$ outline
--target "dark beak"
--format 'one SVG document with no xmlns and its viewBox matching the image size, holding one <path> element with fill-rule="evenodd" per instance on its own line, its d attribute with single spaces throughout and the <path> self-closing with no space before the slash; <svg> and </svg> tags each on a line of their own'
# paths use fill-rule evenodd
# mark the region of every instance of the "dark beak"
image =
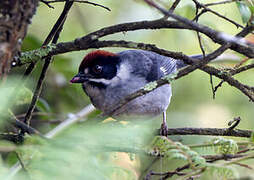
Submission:
<svg viewBox="0 0 254 180">
<path fill-rule="evenodd" d="M 88 80 L 87 76 L 86 78 L 84 74 L 78 73 L 77 75 L 73 77 L 70 81 L 72 83 L 82 83 Z"/>
</svg>

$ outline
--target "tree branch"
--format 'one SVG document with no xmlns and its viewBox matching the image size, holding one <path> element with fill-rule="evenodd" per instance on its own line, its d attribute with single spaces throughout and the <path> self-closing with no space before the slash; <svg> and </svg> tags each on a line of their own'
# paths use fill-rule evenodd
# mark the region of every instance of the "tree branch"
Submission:
<svg viewBox="0 0 254 180">
<path fill-rule="evenodd" d="M 227 128 L 169 128 L 168 131 L 168 135 L 201 135 L 218 136 L 227 136 L 242 137 L 249 138 L 251 135 L 252 131 L 248 130 L 244 130 L 236 129 L 230 130 Z M 159 135 L 159 130 L 158 133 Z"/>
<path fill-rule="evenodd" d="M 239 45 L 239 42 L 242 42 L 242 39 L 236 38 L 233 35 L 232 37 L 211 29 L 205 26 L 203 26 L 197 29 L 191 26 L 186 25 L 175 21 L 170 21 L 163 19 L 151 21 L 142 21 L 129 23 L 125 23 L 107 27 L 91 33 L 87 35 L 70 42 L 59 43 L 54 46 L 50 47 L 46 54 L 43 53 L 41 54 L 37 52 L 45 51 L 45 48 L 41 48 L 36 50 L 22 53 L 21 60 L 21 66 L 25 63 L 29 63 L 33 61 L 33 59 L 39 59 L 47 56 L 48 55 L 52 56 L 73 51 L 85 50 L 91 48 L 91 44 L 95 43 L 100 38 L 112 34 L 122 32 L 138 30 L 159 29 L 165 28 L 176 29 L 186 29 L 193 30 L 201 32 L 205 34 L 217 43 L 224 44 L 230 42 L 231 44 L 230 49 L 234 50 L 247 56 L 248 57 L 254 57 L 254 51 L 251 47 L 243 45 Z M 244 29 L 248 32 L 253 30 L 254 26 L 250 26 Z M 175 56 L 171 58 L 176 58 Z M 202 31 L 198 30 L 202 29 Z M 245 35 L 240 35 L 243 36 Z M 34 53 L 34 58 L 33 56 Z"/>
</svg>

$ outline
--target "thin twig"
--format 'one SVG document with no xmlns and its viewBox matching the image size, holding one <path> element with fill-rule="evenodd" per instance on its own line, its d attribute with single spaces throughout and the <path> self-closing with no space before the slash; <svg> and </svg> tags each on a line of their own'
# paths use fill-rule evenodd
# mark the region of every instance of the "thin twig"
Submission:
<svg viewBox="0 0 254 180">
<path fill-rule="evenodd" d="M 219 17 L 233 24 L 238 28 L 239 27 L 244 28 L 243 26 L 236 22 L 220 14 L 215 11 L 211 10 L 213 9 L 208 8 L 203 4 L 199 2 L 196 0 L 192 0 L 198 7 L 202 7 L 204 9 L 208 12 L 212 12 L 210 13 L 214 14 Z"/>
<path fill-rule="evenodd" d="M 54 9 L 54 7 L 50 5 L 48 1 L 44 0 L 39 0 L 50 8 Z"/>
<path fill-rule="evenodd" d="M 80 118 L 84 117 L 96 109 L 95 108 L 93 105 L 89 105 L 87 106 L 77 113 L 65 120 L 52 130 L 45 135 L 45 137 L 50 138 L 54 137 L 56 135 L 60 132 L 61 132 L 68 127 L 79 120 Z"/>
<path fill-rule="evenodd" d="M 229 165 L 237 163 L 245 160 L 252 159 L 254 158 L 254 153 L 253 152 L 246 155 L 235 159 L 225 163 L 222 165 Z"/>
<path fill-rule="evenodd" d="M 213 77 L 210 73 L 210 82 L 212 91 L 213 99 L 215 99 L 215 90 L 213 82 Z"/>
<path fill-rule="evenodd" d="M 89 4 L 95 6 L 101 7 L 109 11 L 111 11 L 111 9 L 107 7 L 100 4 L 88 1 L 76 0 L 69 0 L 71 1 L 80 3 L 84 3 Z M 67 0 L 53 0 L 51 1 L 47 1 L 47 3 L 55 3 L 60 2 L 64 2 Z"/>
<path fill-rule="evenodd" d="M 24 132 L 27 132 L 29 134 L 34 134 L 38 135 L 43 138 L 45 138 L 39 131 L 35 129 L 30 126 L 29 126 L 23 122 L 18 120 L 19 119 L 16 119 L 14 125 L 19 128 Z"/>
<path fill-rule="evenodd" d="M 203 58 L 205 58 L 205 54 L 206 54 L 202 44 L 200 33 L 197 31 L 197 34 L 199 45 L 200 48 L 203 56 Z M 195 21 L 198 22 L 199 18 L 201 15 L 200 13 L 198 16 L 198 10 L 200 6 L 200 4 L 195 0 L 193 0 L 196 6 L 196 14 Z M 213 78 L 211 74 L 210 75 L 210 81 L 213 97 L 214 100 L 215 98 L 215 92 L 213 82 Z M 207 11 L 202 11 L 201 13 L 203 14 L 203 13 Z"/>
<path fill-rule="evenodd" d="M 30 175 L 24 164 L 22 160 L 17 152 L 15 152 L 17 158 L 24 172 L 26 173 L 28 180 L 32 180 L 31 179 Z"/>
<path fill-rule="evenodd" d="M 185 173 L 184 173 L 176 171 L 161 172 L 157 172 L 151 171 L 146 175 L 145 180 L 150 180 L 152 176 L 163 176 L 167 177 L 162 179 L 166 179 L 171 177 L 175 175 L 182 176 L 187 174 Z"/>
<path fill-rule="evenodd" d="M 249 165 L 237 162 L 235 163 L 233 164 L 235 164 L 248 169 L 252 170 L 254 169 L 250 166 Z"/>
<path fill-rule="evenodd" d="M 252 131 L 248 130 L 246 130 L 234 129 L 229 131 L 228 128 L 169 128 L 168 131 L 168 135 L 201 135 L 218 136 L 228 136 L 243 137 L 247 138 L 251 137 L 251 135 Z M 158 133 L 159 135 L 159 130 Z"/>
<path fill-rule="evenodd" d="M 223 4 L 232 3 L 238 1 L 242 1 L 240 0 L 224 0 L 226 1 L 221 1 L 217 2 L 204 4 L 204 6 L 208 7 L 209 6 L 219 5 Z"/>
<path fill-rule="evenodd" d="M 239 117 L 237 117 L 235 118 L 227 124 L 230 126 L 228 129 L 230 131 L 237 127 L 239 124 L 241 120 L 241 118 Z M 233 124 L 233 125 L 232 126 L 232 124 Z"/>
<path fill-rule="evenodd" d="M 239 68 L 230 70 L 228 73 L 228 74 L 232 75 L 232 76 L 248 70 L 251 69 L 253 69 L 254 67 L 254 63 L 252 64 L 250 64 Z M 216 93 L 219 87 L 223 86 L 222 85 L 225 81 L 226 80 L 221 80 L 219 84 L 215 86 L 214 91 L 214 93 Z"/>
<path fill-rule="evenodd" d="M 169 11 L 172 13 L 173 13 L 177 6 L 180 2 L 182 0 L 175 0 L 171 7 L 170 7 Z"/>
<path fill-rule="evenodd" d="M 226 43 L 231 43 L 236 44 L 240 46 L 249 46 L 249 43 L 246 41 L 244 39 L 235 37 L 221 32 L 217 33 L 211 32 L 215 30 L 213 30 L 205 26 L 189 20 L 189 19 L 182 17 L 172 13 L 161 7 L 155 3 L 151 0 L 144 0 L 147 4 L 155 8 L 161 12 L 162 14 L 167 15 L 172 18 L 188 26 L 190 26 L 197 31 L 201 32 L 209 36 L 208 34 L 212 33 L 213 34 L 213 38 L 211 39 L 215 38 L 215 36 L 219 37 L 223 42 L 224 40 L 223 44 Z"/>
<path fill-rule="evenodd" d="M 35 108 L 35 106 L 41 92 L 43 82 L 45 78 L 46 74 L 48 68 L 50 63 L 50 59 L 48 57 L 45 61 L 43 68 L 41 72 L 41 74 L 37 83 L 37 85 L 34 92 L 32 100 L 27 111 L 26 115 L 24 119 L 24 123 L 27 123 L 25 124 L 30 125 L 31 116 Z"/>
<path fill-rule="evenodd" d="M 31 116 L 35 108 L 36 103 L 40 95 L 42 87 L 42 85 L 46 75 L 46 73 L 51 61 L 51 56 L 46 58 L 43 68 L 38 81 L 36 88 L 34 92 L 33 97 L 26 114 L 24 121 L 29 127 L 30 124 Z M 73 4 L 73 1 L 66 1 L 66 3 L 62 12 L 56 23 L 52 29 L 50 33 L 44 42 L 43 45 L 48 44 L 50 40 L 54 36 L 52 43 L 56 44 L 58 39 L 64 23 L 66 19 L 68 13 Z M 25 132 L 21 131 L 21 135 L 22 134 Z"/>
<path fill-rule="evenodd" d="M 65 5 L 65 6 L 61 14 L 54 25 L 50 32 L 44 41 L 42 45 L 42 47 L 48 45 L 55 35 L 60 29 L 63 24 L 65 21 L 67 15 L 70 8 L 70 7 Z M 35 63 L 33 62 L 31 63 L 30 63 L 24 74 L 24 77 L 28 76 L 31 73 L 35 66 Z M 70 3 L 73 4 L 73 3 L 74 2 Z M 56 40 L 55 44 L 57 42 Z M 49 3 L 48 1 L 47 3 Z"/>
<path fill-rule="evenodd" d="M 203 155 L 202 157 L 206 159 L 207 162 L 212 163 L 216 161 L 223 160 L 237 159 L 236 158 L 247 156 L 244 154 L 222 154 L 220 155 Z"/>
</svg>

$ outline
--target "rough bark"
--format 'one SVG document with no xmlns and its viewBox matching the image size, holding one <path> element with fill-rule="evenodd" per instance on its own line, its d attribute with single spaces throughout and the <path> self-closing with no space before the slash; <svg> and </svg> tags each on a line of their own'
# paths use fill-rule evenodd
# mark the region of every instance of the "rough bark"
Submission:
<svg viewBox="0 0 254 180">
<path fill-rule="evenodd" d="M 11 66 L 12 59 L 20 52 L 21 45 L 27 31 L 28 24 L 30 24 L 32 16 L 34 15 L 38 4 L 38 0 L 1 0 L 0 3 L 0 79 L 2 79 L 8 72 Z"/>
</svg>

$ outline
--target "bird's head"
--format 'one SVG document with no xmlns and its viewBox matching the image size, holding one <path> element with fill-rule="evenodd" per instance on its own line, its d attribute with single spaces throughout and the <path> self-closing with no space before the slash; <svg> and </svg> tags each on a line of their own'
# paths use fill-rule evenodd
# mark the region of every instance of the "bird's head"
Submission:
<svg viewBox="0 0 254 180">
<path fill-rule="evenodd" d="M 117 69 L 119 65 L 119 61 L 120 61 L 117 55 L 117 54 L 109 52 L 102 50 L 98 50 L 91 52 L 85 56 L 79 67 L 79 71 L 77 75 L 72 78 L 70 82 L 73 83 L 85 83 L 85 82 L 96 85 L 105 85 L 109 84 L 110 80 L 114 78 L 115 77 L 117 73 Z"/>
</svg>

